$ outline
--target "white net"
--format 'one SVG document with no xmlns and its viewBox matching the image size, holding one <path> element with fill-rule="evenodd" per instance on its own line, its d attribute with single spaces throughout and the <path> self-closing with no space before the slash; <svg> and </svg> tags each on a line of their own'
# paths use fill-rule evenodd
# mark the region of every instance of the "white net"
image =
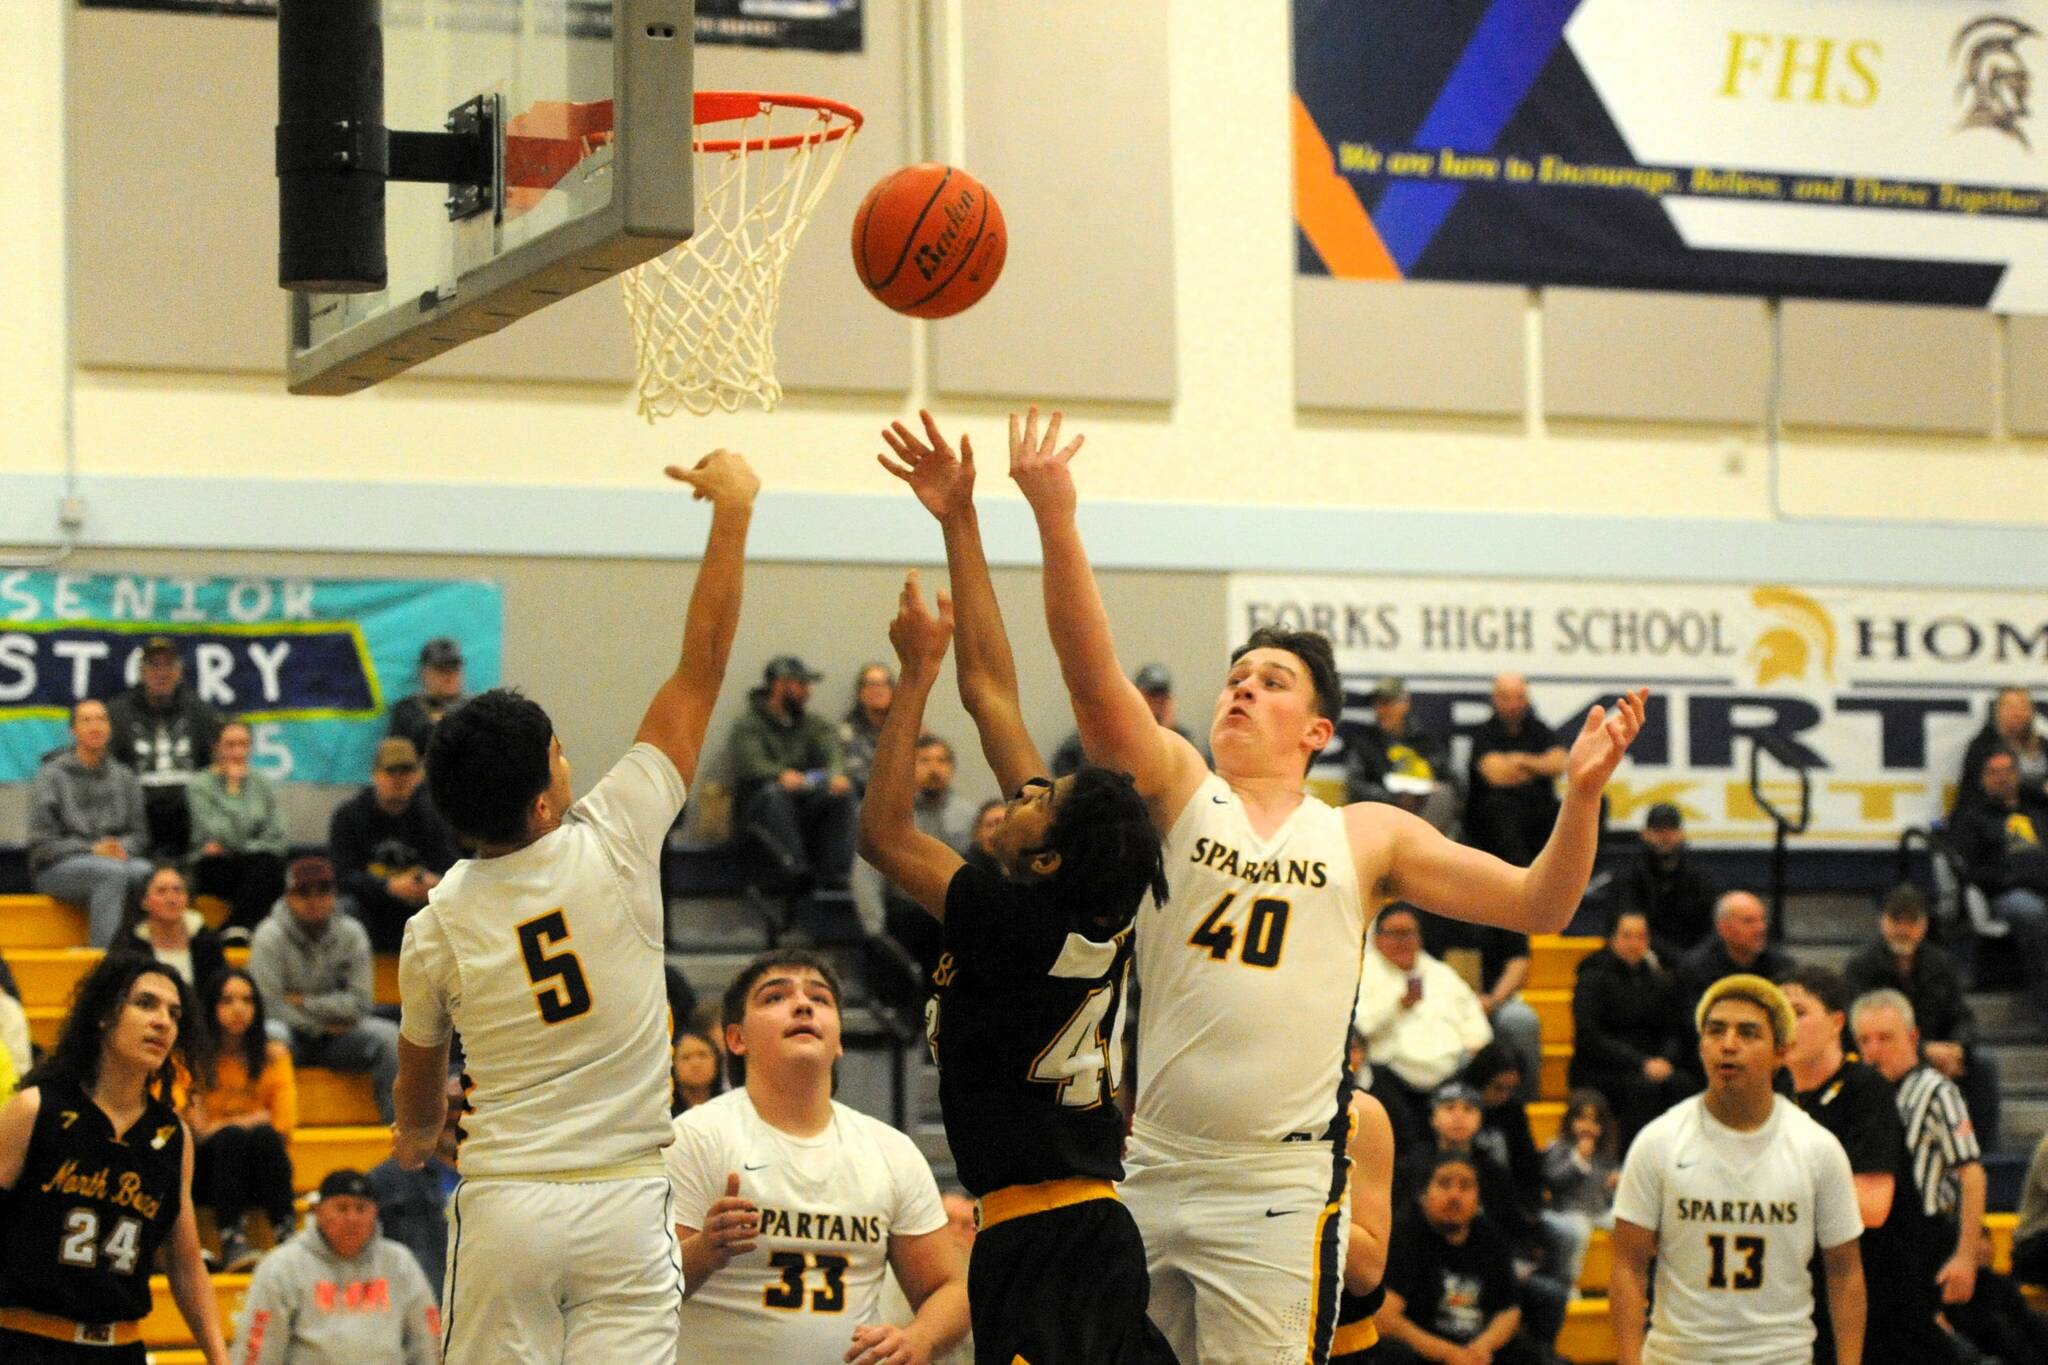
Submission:
<svg viewBox="0 0 2048 1365">
<path fill-rule="evenodd" d="M 672 251 L 624 273 L 624 295 L 635 332 L 639 413 L 651 422 L 684 408 L 700 416 L 718 407 L 730 412 L 749 400 L 773 410 L 783 393 L 775 374 L 774 332 L 784 271 L 792 251 L 839 168 L 856 127 L 842 111 L 777 103 L 764 95 L 746 118 L 699 126 L 695 163 L 698 204 L 695 235 Z M 706 148 L 707 139 L 719 148 L 736 141 L 733 151 Z"/>
</svg>

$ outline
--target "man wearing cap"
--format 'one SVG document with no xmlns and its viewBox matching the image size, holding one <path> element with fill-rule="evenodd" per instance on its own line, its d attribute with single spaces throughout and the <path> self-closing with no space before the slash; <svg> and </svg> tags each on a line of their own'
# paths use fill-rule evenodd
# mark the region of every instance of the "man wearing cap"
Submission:
<svg viewBox="0 0 2048 1365">
<path fill-rule="evenodd" d="M 388 733 L 409 740 L 420 755 L 425 755 L 435 726 L 447 713 L 468 699 L 464 689 L 464 658 L 457 641 L 443 635 L 430 640 L 421 648 L 418 664 L 420 690 L 402 699 L 392 708 Z"/>
<path fill-rule="evenodd" d="M 1448 740 L 1412 721 L 1412 699 L 1405 681 L 1396 677 L 1381 678 L 1370 695 L 1375 720 L 1370 725 L 1341 727 L 1346 768 L 1346 800 L 1390 803 L 1417 814 L 1448 834 L 1456 824 L 1459 798 L 1453 779 Z"/>
<path fill-rule="evenodd" d="M 1668 969 L 1674 967 L 1682 956 L 1704 940 L 1713 925 L 1715 890 L 1690 854 L 1679 806 L 1663 801 L 1649 807 L 1636 857 L 1622 868 L 1616 878 L 1617 912 L 1634 911 L 1645 916 L 1658 959 Z"/>
<path fill-rule="evenodd" d="M 813 889 L 842 890 L 847 887 L 854 857 L 858 806 L 838 729 L 828 718 L 808 711 L 812 684 L 823 679 L 794 655 L 772 657 L 764 668 L 763 683 L 751 691 L 749 709 L 734 725 L 729 740 L 735 792 L 742 822 L 759 840 L 776 863 L 780 881 L 793 887 L 808 881 Z"/>
<path fill-rule="evenodd" d="M 458 855 L 453 833 L 421 790 L 422 767 L 418 750 L 409 739 L 391 736 L 376 746 L 371 784 L 335 810 L 330 822 L 329 849 L 340 875 L 341 888 L 353 899 L 355 913 L 369 932 L 371 944 L 379 952 L 398 952 L 406 920 L 427 902 L 428 895 Z"/>
<path fill-rule="evenodd" d="M 1141 666 L 1133 676 L 1133 683 L 1143 697 L 1158 724 L 1206 750 L 1187 729 L 1179 724 L 1175 717 L 1172 676 L 1165 664 L 1153 662 Z M 1079 770 L 1086 761 L 1079 729 L 1075 729 L 1066 736 L 1054 752 L 1051 761 L 1054 777 L 1067 776 Z"/>
<path fill-rule="evenodd" d="M 368 1073 L 383 1122 L 393 1121 L 392 1087 L 398 1071 L 397 1025 L 373 1015 L 374 977 L 369 937 L 353 917 L 335 915 L 336 884 L 333 866 L 326 858 L 308 857 L 295 860 L 287 869 L 285 895 L 251 937 L 248 969 L 261 993 L 269 1018 L 286 1026 L 296 1064 Z"/>
<path fill-rule="evenodd" d="M 426 1278 L 410 1251 L 377 1233 L 378 1203 L 371 1185 L 359 1171 L 343 1169 L 330 1172 L 321 1182 L 311 1224 L 264 1259 L 252 1275 L 234 1355 L 237 1365 L 365 1365 L 369 1362 L 437 1365 L 440 1359 L 440 1314 Z"/>
<path fill-rule="evenodd" d="M 1837 1363 L 1861 1365 L 1866 1289 L 1859 1250 L 1863 1221 L 1849 1159 L 1840 1142 L 1773 1087 L 1773 1077 L 1786 1060 L 1795 1027 L 1793 1011 L 1779 988 L 1759 975 L 1739 974 L 1716 980 L 1703 995 L 1695 1015 L 1707 1092 L 1681 1102 L 1645 1127 L 1628 1151 L 1615 1203 L 1609 1307 L 1621 1365 L 1666 1365 L 1709 1360 L 1728 1365 L 1769 1365 L 1810 1360 L 1816 1334 L 1810 1262 L 1819 1257 L 1825 1278 Z M 1655 1316 L 1646 1322 L 1651 1257 L 1656 1257 Z"/>
<path fill-rule="evenodd" d="M 143 789 L 153 852 L 162 857 L 183 859 L 190 846 L 190 819 L 186 789 L 194 775 L 210 766 L 223 718 L 184 681 L 182 654 L 173 638 L 156 634 L 142 643 L 137 684 L 108 703 L 108 715 L 113 733 L 109 752 L 136 772 Z"/>
</svg>

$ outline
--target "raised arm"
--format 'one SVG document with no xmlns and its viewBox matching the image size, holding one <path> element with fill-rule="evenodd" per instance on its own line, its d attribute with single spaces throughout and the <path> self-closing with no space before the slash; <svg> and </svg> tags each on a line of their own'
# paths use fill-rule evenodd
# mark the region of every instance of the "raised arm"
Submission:
<svg viewBox="0 0 2048 1365">
<path fill-rule="evenodd" d="M 1076 523 L 1077 497 L 1068 465 L 1085 438 L 1077 436 L 1063 448 L 1057 444 L 1062 415 L 1054 412 L 1041 439 L 1036 408 L 1032 407 L 1024 424 L 1011 415 L 1011 474 L 1032 509 L 1039 531 L 1043 564 L 1043 588 L 1049 632 L 1090 761 L 1131 773 L 1161 829 L 1167 829 L 1204 778 L 1207 767 L 1193 746 L 1157 724 L 1143 698 L 1120 666 L 1105 609 Z"/>
<path fill-rule="evenodd" d="M 1597 851 L 1600 795 L 1641 726 L 1647 689 L 1621 695 L 1611 715 L 1598 705 L 1590 709 L 1567 764 L 1567 792 L 1549 840 L 1528 868 L 1518 868 L 1474 848 L 1453 843 L 1423 820 L 1390 807 L 1358 805 L 1345 808 L 1354 848 L 1391 846 L 1382 885 L 1384 894 L 1433 912 L 1528 933 L 1559 933 L 1573 916 L 1586 887 Z"/>
<path fill-rule="evenodd" d="M 953 627 L 952 607 L 946 593 L 940 592 L 936 617 L 925 609 L 915 569 L 907 575 L 889 635 L 898 655 L 900 669 L 896 692 L 877 740 L 859 818 L 859 850 L 864 859 L 937 918 L 944 919 L 947 890 L 963 859 L 949 845 L 917 829 L 914 821 L 915 749 L 927 701 L 945 654 Z"/>
<path fill-rule="evenodd" d="M 694 498 L 712 502 L 711 526 L 687 611 L 680 658 L 673 674 L 664 682 L 647 708 L 634 739 L 653 744 L 669 756 L 686 786 L 693 784 L 705 733 L 727 666 L 741 606 L 745 543 L 759 481 L 740 455 L 720 448 L 688 469 L 670 465 L 667 476 L 691 486 Z"/>
<path fill-rule="evenodd" d="M 962 434 L 957 457 L 929 411 L 921 411 L 925 441 L 899 421 L 881 433 L 895 457 L 877 456 L 884 469 L 907 483 L 942 528 L 956 621 L 955 652 L 959 692 L 964 706 L 975 722 L 985 756 L 1002 792 L 1013 792 L 1027 780 L 1049 772 L 1024 724 L 1015 664 L 984 553 L 976 510 L 972 498 L 975 470 L 971 439 Z"/>
</svg>

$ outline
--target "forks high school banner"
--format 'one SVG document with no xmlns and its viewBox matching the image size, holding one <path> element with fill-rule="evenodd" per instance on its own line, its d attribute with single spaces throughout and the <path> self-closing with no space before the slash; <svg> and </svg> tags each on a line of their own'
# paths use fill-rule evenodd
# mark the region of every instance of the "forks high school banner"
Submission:
<svg viewBox="0 0 2048 1365">
<path fill-rule="evenodd" d="M 1914 0 L 1294 0 L 1294 151 L 1300 271 L 1310 275 L 1600 286 L 1936 303 L 2048 313 L 2048 136 L 2030 84 L 2048 61 L 2048 0 L 1993 4 Z"/>
</svg>

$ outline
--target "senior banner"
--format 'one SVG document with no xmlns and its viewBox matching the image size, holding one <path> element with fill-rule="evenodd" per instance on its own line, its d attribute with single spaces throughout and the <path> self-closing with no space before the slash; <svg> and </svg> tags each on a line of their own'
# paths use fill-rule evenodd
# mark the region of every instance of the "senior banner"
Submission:
<svg viewBox="0 0 2048 1365">
<path fill-rule="evenodd" d="M 1811 779 L 1812 823 L 1804 838 L 1848 846 L 1892 846 L 1903 827 L 1938 818 L 1950 801 L 1962 753 L 2000 685 L 2048 687 L 2048 594 L 1509 580 L 1244 576 L 1232 577 L 1227 594 L 1231 640 L 1267 625 L 1321 630 L 1332 639 L 1347 688 L 1347 724 L 1371 720 L 1365 697 L 1378 678 L 1398 675 L 1411 686 L 1414 720 L 1440 732 L 1466 735 L 1490 714 L 1490 680 L 1504 670 L 1527 676 L 1535 712 L 1569 744 L 1588 708 L 1638 684 L 1652 688 L 1645 727 L 1609 791 L 1611 821 L 1620 826 L 1638 825 L 1652 802 L 1676 802 L 1699 843 L 1743 844 L 1768 841 L 1773 827 L 1749 789 L 1756 736 L 1771 735 Z M 1798 809 L 1796 773 L 1769 757 L 1761 766 L 1766 798 L 1790 815 Z"/>
<path fill-rule="evenodd" d="M 2022 312 L 2048 312 L 2048 169 L 2029 82 L 2048 50 L 2048 0 L 2019 0 L 1996 6 L 1945 0 L 1294 0 L 1294 146 L 1301 272 L 1349 277 L 1589 285 L 1930 302 Z"/>
<path fill-rule="evenodd" d="M 0 781 L 27 780 L 48 752 L 68 742 L 67 711 L 78 698 L 110 698 L 136 683 L 144 641 L 159 634 L 176 641 L 184 660 L 184 683 L 214 709 L 252 723 L 256 768 L 275 778 L 330 783 L 367 782 L 372 751 L 386 730 L 390 705 L 415 689 L 418 653 L 427 639 L 454 637 L 465 653 L 465 683 L 472 692 L 496 684 L 502 652 L 502 589 L 491 581 L 341 580 L 265 577 L 229 578 L 16 571 L 0 573 Z"/>
</svg>

